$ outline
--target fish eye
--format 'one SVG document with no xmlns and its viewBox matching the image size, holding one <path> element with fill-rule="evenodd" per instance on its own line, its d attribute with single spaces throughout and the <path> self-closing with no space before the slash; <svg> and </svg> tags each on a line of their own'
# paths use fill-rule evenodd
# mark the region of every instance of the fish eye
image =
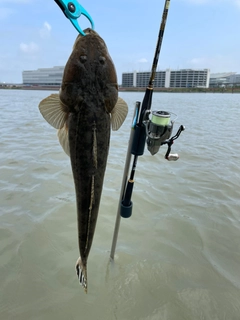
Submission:
<svg viewBox="0 0 240 320">
<path fill-rule="evenodd" d="M 105 63 L 106 59 L 105 57 L 101 56 L 100 55 L 99 60 L 102 65 Z"/>
<path fill-rule="evenodd" d="M 86 55 L 82 55 L 81 57 L 80 55 L 80 61 L 83 63 L 85 63 L 87 59 L 87 56 Z"/>
</svg>

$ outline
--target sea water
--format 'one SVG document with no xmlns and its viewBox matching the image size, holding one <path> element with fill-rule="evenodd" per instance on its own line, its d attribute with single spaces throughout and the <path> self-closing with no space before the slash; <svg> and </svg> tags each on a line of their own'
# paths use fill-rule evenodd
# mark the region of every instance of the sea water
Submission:
<svg viewBox="0 0 240 320">
<path fill-rule="evenodd" d="M 178 162 L 169 162 L 164 159 L 166 146 L 161 147 L 158 154 L 151 156 L 146 147 L 144 155 L 139 157 L 135 178 L 132 218 L 121 220 L 114 262 L 110 260 L 110 252 L 135 101 L 143 99 L 143 92 L 130 93 L 120 92 L 120 96 L 129 104 L 129 115 L 120 130 L 111 134 L 111 142 L 97 226 L 88 262 L 88 295 L 80 286 L 75 273 L 75 263 L 78 257 L 77 222 L 74 187 L 69 158 L 63 151 L 57 140 L 56 131 L 42 117 L 38 109 L 38 103 L 52 92 L 45 91 L 0 90 L 0 320 L 69 320 L 74 319 L 135 320 L 180 320 L 217 319 L 240 320 L 240 171 L 239 148 L 240 94 L 172 93 L 153 93 L 152 110 L 175 112 L 179 116 L 174 125 L 173 134 L 182 123 L 186 129 L 172 147 L 172 152 L 180 155 Z"/>
</svg>

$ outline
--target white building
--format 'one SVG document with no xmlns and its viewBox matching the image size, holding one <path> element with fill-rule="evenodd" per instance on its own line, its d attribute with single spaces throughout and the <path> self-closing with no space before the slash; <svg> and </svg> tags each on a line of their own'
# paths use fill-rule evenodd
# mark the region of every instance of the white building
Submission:
<svg viewBox="0 0 240 320">
<path fill-rule="evenodd" d="M 208 69 L 196 70 L 188 69 L 172 70 L 168 69 L 165 71 L 157 71 L 155 75 L 154 86 L 156 88 L 192 88 L 196 87 L 207 88 L 209 87 L 210 75 L 210 70 Z M 122 73 L 122 87 L 147 87 L 150 77 L 151 72 L 139 72 L 135 71 L 132 73 Z"/>
<path fill-rule="evenodd" d="M 238 85 L 239 87 L 240 83 L 240 74 L 235 74 L 228 76 L 227 79 L 229 85 Z"/>
<path fill-rule="evenodd" d="M 228 85 L 230 83 L 234 83 L 234 78 L 235 80 L 237 76 L 240 77 L 240 75 L 236 75 L 236 72 L 230 72 L 226 73 L 227 72 L 223 73 L 215 73 L 211 74 L 210 79 L 210 87 L 220 87 Z"/>
<path fill-rule="evenodd" d="M 43 68 L 35 70 L 23 71 L 22 74 L 23 84 L 26 85 L 61 85 L 64 68 L 63 66 L 56 66 L 52 68 Z"/>
</svg>

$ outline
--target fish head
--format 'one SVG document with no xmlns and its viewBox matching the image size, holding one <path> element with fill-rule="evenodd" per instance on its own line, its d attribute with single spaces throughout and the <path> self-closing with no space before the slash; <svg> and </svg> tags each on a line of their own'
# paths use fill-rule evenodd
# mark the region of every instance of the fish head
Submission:
<svg viewBox="0 0 240 320">
<path fill-rule="evenodd" d="M 76 109 L 84 101 L 88 103 L 94 100 L 99 102 L 103 102 L 108 112 L 111 112 L 117 102 L 118 96 L 118 88 L 116 71 L 112 60 L 109 54 L 105 41 L 101 38 L 97 32 L 89 28 L 84 30 L 86 36 L 79 34 L 73 46 L 73 50 L 65 67 L 60 95 L 60 99 L 65 105 L 72 106 Z"/>
</svg>

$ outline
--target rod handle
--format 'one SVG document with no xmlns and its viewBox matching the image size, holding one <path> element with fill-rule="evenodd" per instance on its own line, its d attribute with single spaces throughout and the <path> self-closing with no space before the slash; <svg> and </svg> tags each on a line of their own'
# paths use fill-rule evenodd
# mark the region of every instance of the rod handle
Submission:
<svg viewBox="0 0 240 320">
<path fill-rule="evenodd" d="M 129 204 L 130 205 L 125 206 L 123 203 L 123 200 L 121 204 L 120 214 L 122 218 L 130 218 L 132 214 L 132 210 L 133 204 L 131 200 Z"/>
<path fill-rule="evenodd" d="M 131 200 L 133 189 L 134 181 L 129 179 L 127 185 L 124 197 L 122 201 L 122 204 L 127 207 L 128 206 L 131 204 Z"/>
</svg>

